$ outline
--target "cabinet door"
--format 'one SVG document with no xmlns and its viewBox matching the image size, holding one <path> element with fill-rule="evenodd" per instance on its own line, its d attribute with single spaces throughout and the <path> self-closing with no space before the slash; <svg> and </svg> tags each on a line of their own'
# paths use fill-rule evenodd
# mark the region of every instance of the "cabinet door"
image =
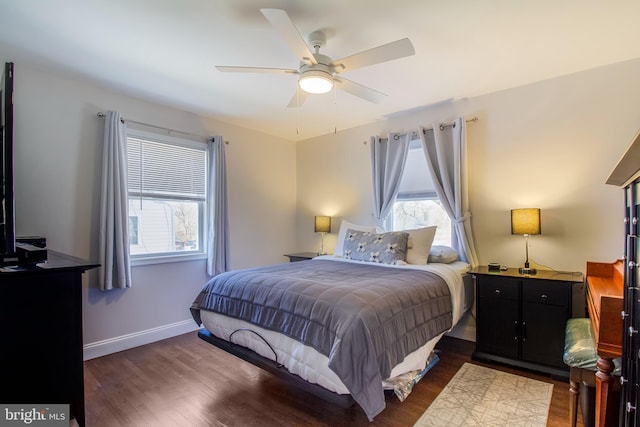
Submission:
<svg viewBox="0 0 640 427">
<path fill-rule="evenodd" d="M 69 403 L 72 414 L 84 425 L 84 393 L 83 378 L 81 273 L 63 271 L 7 276 L 2 278 L 0 289 L 0 331 L 3 341 L 0 357 L 0 367 L 2 371 L 2 385 L 0 389 L 0 402 L 21 404 L 32 403 Z"/>
<path fill-rule="evenodd" d="M 477 276 L 477 293 L 478 297 L 477 316 L 477 347 L 478 351 L 513 359 L 518 358 L 519 322 L 519 290 L 518 281 L 513 278 L 484 276 Z"/>
<path fill-rule="evenodd" d="M 553 281 L 524 279 L 522 283 L 523 304 L 522 309 L 521 356 L 522 360 L 562 368 L 567 368 L 562 359 L 563 353 L 566 321 L 570 317 L 571 311 L 570 297 L 571 284 Z"/>
</svg>

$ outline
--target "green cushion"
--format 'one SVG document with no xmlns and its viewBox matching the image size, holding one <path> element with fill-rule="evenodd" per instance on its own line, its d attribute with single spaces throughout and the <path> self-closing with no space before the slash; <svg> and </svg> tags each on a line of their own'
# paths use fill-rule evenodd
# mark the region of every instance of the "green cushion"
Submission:
<svg viewBox="0 0 640 427">
<path fill-rule="evenodd" d="M 598 357 L 596 350 L 594 334 L 592 328 L 590 318 L 572 318 L 567 321 L 565 331 L 565 342 L 563 360 L 568 366 L 597 371 L 597 363 Z M 620 375 L 621 362 L 620 358 L 613 359 L 614 367 L 613 375 Z"/>
<path fill-rule="evenodd" d="M 589 318 L 572 318 L 567 321 L 565 331 L 565 342 L 563 358 L 564 363 L 571 367 L 575 367 L 597 371 L 596 365 L 598 358 L 596 351 L 594 336 Z"/>
</svg>

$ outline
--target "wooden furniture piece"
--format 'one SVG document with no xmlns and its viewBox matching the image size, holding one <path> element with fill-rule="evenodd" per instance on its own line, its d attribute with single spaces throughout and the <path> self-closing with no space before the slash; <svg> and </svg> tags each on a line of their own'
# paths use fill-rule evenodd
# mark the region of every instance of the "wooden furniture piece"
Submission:
<svg viewBox="0 0 640 427">
<path fill-rule="evenodd" d="M 622 187 L 624 194 L 624 228 L 625 234 L 623 280 L 623 300 L 622 323 L 620 330 L 622 337 L 621 405 L 620 412 L 621 416 L 620 425 L 636 427 L 640 425 L 640 348 L 640 339 L 639 335 L 640 327 L 640 277 L 639 262 L 640 246 L 638 240 L 640 232 L 640 196 L 640 130 L 635 136 L 627 150 L 615 167 L 605 183 Z"/>
<path fill-rule="evenodd" d="M 612 373 L 614 369 L 613 359 L 622 356 L 622 322 L 621 313 L 623 309 L 623 288 L 624 266 L 622 260 L 611 263 L 587 262 L 586 268 L 587 296 L 587 307 L 593 330 L 598 357 L 596 379 L 596 426 L 610 426 L 617 425 L 619 401 L 618 391 Z"/>
<path fill-rule="evenodd" d="M 318 256 L 318 254 L 313 252 L 298 252 L 300 253 L 285 254 L 284 256 L 288 257 L 290 261 L 291 262 L 295 262 L 299 261 L 308 260 Z"/>
<path fill-rule="evenodd" d="M 566 379 L 569 375 L 567 366 L 563 362 L 564 335 L 566 321 L 572 316 L 572 288 L 574 284 L 583 282 L 583 275 L 578 272 L 560 272 L 541 270 L 535 275 L 521 275 L 516 268 L 510 268 L 505 271 L 489 271 L 487 266 L 479 266 L 471 271 L 476 284 L 477 308 L 476 350 L 471 357 L 475 359 L 492 361 L 551 374 Z"/>
<path fill-rule="evenodd" d="M 69 404 L 71 413 L 80 427 L 85 426 L 84 401 L 82 310 L 82 272 L 98 266 L 81 260 L 49 252 L 48 262 L 31 267 L 8 267 L 0 269 L 0 335 L 2 339 L 2 349 L 0 353 L 0 369 L 1 373 L 0 402 L 7 404 Z"/>
</svg>

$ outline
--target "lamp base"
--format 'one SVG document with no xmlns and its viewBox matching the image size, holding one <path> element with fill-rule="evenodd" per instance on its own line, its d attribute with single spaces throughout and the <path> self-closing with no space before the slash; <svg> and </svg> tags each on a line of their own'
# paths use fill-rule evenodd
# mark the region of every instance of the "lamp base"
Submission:
<svg viewBox="0 0 640 427">
<path fill-rule="evenodd" d="M 533 275 L 537 274 L 537 269 L 533 268 L 532 268 L 523 267 L 519 268 L 519 273 L 525 275 Z"/>
</svg>

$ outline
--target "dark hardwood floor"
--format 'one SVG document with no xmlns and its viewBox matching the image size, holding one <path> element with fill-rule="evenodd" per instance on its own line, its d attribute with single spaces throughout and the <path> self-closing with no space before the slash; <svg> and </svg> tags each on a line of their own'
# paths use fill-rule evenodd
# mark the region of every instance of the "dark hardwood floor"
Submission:
<svg viewBox="0 0 640 427">
<path fill-rule="evenodd" d="M 358 405 L 347 409 L 337 408 L 296 389 L 270 374 L 220 350 L 203 341 L 194 332 L 180 336 L 85 362 L 85 389 L 87 426 L 120 426 L 124 427 L 147 426 L 412 426 L 462 365 L 466 362 L 470 362 L 474 344 L 466 341 L 445 337 L 438 346 L 441 361 L 415 386 L 410 396 L 402 404 L 393 394 L 386 397 L 386 409 L 370 423 Z M 551 383 L 554 387 L 547 426 L 568 426 L 568 383 L 554 380 L 546 376 L 495 365 L 472 362 L 482 365 Z"/>
</svg>

